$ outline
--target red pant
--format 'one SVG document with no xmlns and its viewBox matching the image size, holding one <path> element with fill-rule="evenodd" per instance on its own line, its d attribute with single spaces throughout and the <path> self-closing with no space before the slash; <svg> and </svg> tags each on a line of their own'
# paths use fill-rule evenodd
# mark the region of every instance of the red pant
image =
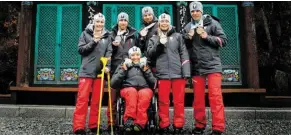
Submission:
<svg viewBox="0 0 291 135">
<path fill-rule="evenodd" d="M 80 78 L 78 89 L 78 93 L 76 107 L 74 112 L 73 121 L 73 131 L 75 131 L 78 129 L 85 129 L 86 115 L 87 117 L 88 108 L 88 104 L 90 92 L 93 86 L 91 101 L 90 109 L 89 124 L 89 128 L 93 128 L 97 127 L 98 113 L 99 104 L 101 81 L 101 79 L 85 78 Z M 110 120 L 109 105 L 107 109 L 108 125 L 113 124 L 108 120 Z M 112 98 L 114 98 L 116 93 L 112 92 Z M 114 109 L 113 104 L 112 106 L 113 112 L 115 112 Z M 114 121 L 114 116 L 113 119 Z"/>
<path fill-rule="evenodd" d="M 207 75 L 208 79 L 209 100 L 212 116 L 212 129 L 224 132 L 225 128 L 225 124 L 224 107 L 221 89 L 221 82 L 222 78 L 221 73 L 211 73 Z M 193 107 L 194 109 L 195 127 L 204 128 L 206 127 L 206 123 L 205 104 L 205 76 L 195 76 L 191 79 L 193 79 L 194 97 Z"/>
<path fill-rule="evenodd" d="M 169 102 L 170 92 L 170 91 L 172 87 L 172 92 L 174 104 L 174 121 L 173 119 L 174 125 L 175 127 L 180 128 L 184 126 L 184 121 L 185 123 L 184 116 L 184 102 L 185 90 L 185 86 L 186 80 L 184 79 L 176 79 L 172 80 L 159 80 L 158 91 L 159 109 L 158 113 L 161 120 L 160 121 L 160 128 L 164 128 L 170 125 L 169 110 L 170 100 Z"/>
<path fill-rule="evenodd" d="M 147 111 L 148 108 L 150 104 L 151 99 L 153 95 L 153 93 L 151 89 L 147 88 L 141 89 L 138 91 L 134 88 L 133 87 L 130 87 L 122 89 L 120 93 L 121 97 L 125 99 L 126 109 L 125 108 L 124 121 L 125 121 L 130 117 L 134 119 L 134 123 L 138 124 L 144 128 L 148 120 Z"/>
</svg>

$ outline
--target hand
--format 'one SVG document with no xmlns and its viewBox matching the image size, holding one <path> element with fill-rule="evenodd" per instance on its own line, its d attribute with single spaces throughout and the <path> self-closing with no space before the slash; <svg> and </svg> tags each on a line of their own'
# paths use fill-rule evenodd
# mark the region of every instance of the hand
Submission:
<svg viewBox="0 0 291 135">
<path fill-rule="evenodd" d="M 147 65 L 147 59 L 148 58 L 144 57 L 140 59 L 140 67 L 141 69 L 145 66 Z"/>
<path fill-rule="evenodd" d="M 188 34 L 189 39 L 193 39 L 191 38 L 193 37 L 195 32 L 194 33 L 194 29 L 191 29 Z"/>
<path fill-rule="evenodd" d="M 119 46 L 120 44 L 120 42 L 113 41 L 112 44 L 115 46 Z"/>
<path fill-rule="evenodd" d="M 110 71 L 111 70 L 107 67 L 105 67 L 105 73 L 109 73 Z"/>
<path fill-rule="evenodd" d="M 145 37 L 147 35 L 148 31 L 148 30 L 144 28 L 144 29 L 140 31 L 140 35 L 143 37 Z"/>
<path fill-rule="evenodd" d="M 125 58 L 125 62 L 123 64 L 128 68 L 132 66 L 132 60 L 128 58 Z"/>
<path fill-rule="evenodd" d="M 207 32 L 204 32 L 200 34 L 201 38 L 206 39 L 208 35 Z"/>
</svg>

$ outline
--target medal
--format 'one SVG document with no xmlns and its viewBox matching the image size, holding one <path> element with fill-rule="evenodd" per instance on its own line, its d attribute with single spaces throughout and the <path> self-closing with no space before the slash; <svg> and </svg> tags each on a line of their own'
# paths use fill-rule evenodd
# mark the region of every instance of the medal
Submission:
<svg viewBox="0 0 291 135">
<path fill-rule="evenodd" d="M 198 27 L 196 30 L 197 34 L 201 35 L 201 34 L 205 32 L 205 31 L 202 27 Z"/>
<path fill-rule="evenodd" d="M 146 29 L 142 29 L 144 30 L 140 31 L 141 36 L 143 36 L 143 37 L 147 35 L 148 30 Z"/>
<path fill-rule="evenodd" d="M 194 29 L 192 29 L 189 31 L 189 35 L 192 36 L 194 35 Z"/>
</svg>

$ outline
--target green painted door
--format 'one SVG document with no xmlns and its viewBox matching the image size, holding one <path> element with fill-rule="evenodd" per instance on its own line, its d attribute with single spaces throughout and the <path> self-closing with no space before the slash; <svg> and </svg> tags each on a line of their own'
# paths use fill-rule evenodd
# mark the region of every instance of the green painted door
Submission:
<svg viewBox="0 0 291 135">
<path fill-rule="evenodd" d="M 130 25 L 135 28 L 135 29 L 140 30 L 142 26 L 142 15 L 141 11 L 143 7 L 147 6 L 151 6 L 153 8 L 154 12 L 157 17 L 165 11 L 169 13 L 172 17 L 173 16 L 173 12 L 172 5 L 168 4 L 158 5 L 149 5 L 131 4 L 104 4 L 103 7 L 103 14 L 104 14 L 106 18 L 106 22 L 105 27 L 109 30 L 111 30 L 113 26 L 117 24 L 117 17 L 120 12 L 126 12 L 129 16 L 129 25 Z M 173 21 L 173 17 L 171 21 L 172 23 Z"/>
<path fill-rule="evenodd" d="M 78 38 L 82 31 L 82 5 L 78 4 L 38 4 L 37 7 L 36 28 L 35 45 L 34 70 L 34 84 L 76 84 L 78 80 L 78 69 L 81 62 L 80 56 L 78 55 L 77 50 Z"/>
</svg>

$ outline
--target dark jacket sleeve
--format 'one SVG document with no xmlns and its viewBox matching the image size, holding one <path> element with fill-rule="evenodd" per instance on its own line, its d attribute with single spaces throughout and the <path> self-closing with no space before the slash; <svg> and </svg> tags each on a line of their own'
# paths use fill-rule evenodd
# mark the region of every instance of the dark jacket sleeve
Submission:
<svg viewBox="0 0 291 135">
<path fill-rule="evenodd" d="M 210 44 L 211 45 L 215 47 L 225 47 L 227 43 L 227 38 L 221 26 L 217 21 L 213 21 L 212 24 L 213 22 L 211 29 L 211 30 L 213 33 L 213 35 L 208 35 L 206 39 Z"/>
<path fill-rule="evenodd" d="M 192 39 L 189 38 L 187 30 L 189 27 L 187 24 L 182 30 L 182 32 L 181 33 L 184 40 L 185 44 L 187 48 L 188 49 L 192 48 Z"/>
<path fill-rule="evenodd" d="M 190 64 L 188 52 L 185 45 L 184 41 L 181 35 L 179 33 L 179 39 L 178 37 L 179 43 L 179 53 L 181 58 L 182 68 L 183 77 L 190 77 L 191 73 L 190 75 Z"/>
<path fill-rule="evenodd" d="M 108 38 L 108 44 L 106 50 L 105 56 L 106 58 L 110 58 L 107 63 L 106 67 L 110 69 L 111 65 L 111 58 L 113 49 L 112 48 L 112 43 L 110 35 Z"/>
<path fill-rule="evenodd" d="M 85 40 L 85 36 L 83 31 L 80 37 L 79 36 L 78 50 L 79 54 L 83 56 L 85 56 L 92 52 L 96 46 L 97 46 L 98 42 L 96 42 L 93 40 L 91 40 L 88 44 Z"/>
<path fill-rule="evenodd" d="M 157 88 L 157 81 L 156 76 L 155 78 L 153 74 L 150 69 L 151 68 L 147 69 L 148 70 L 144 71 L 144 75 L 151 89 L 153 89 L 153 90 Z"/>
<path fill-rule="evenodd" d="M 111 79 L 111 88 L 115 89 L 119 89 L 121 88 L 122 80 L 123 82 L 125 75 L 126 77 L 127 70 L 122 69 L 120 65 L 113 75 Z"/>
</svg>

